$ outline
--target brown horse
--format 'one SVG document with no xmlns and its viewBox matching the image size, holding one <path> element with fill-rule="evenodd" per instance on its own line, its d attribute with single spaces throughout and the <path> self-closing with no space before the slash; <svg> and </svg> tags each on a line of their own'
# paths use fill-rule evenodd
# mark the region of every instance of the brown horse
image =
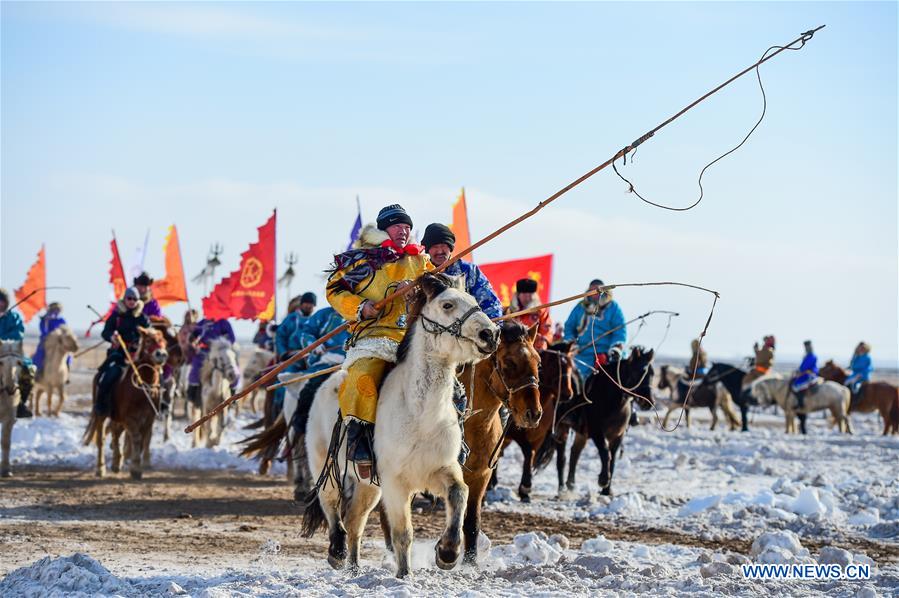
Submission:
<svg viewBox="0 0 899 598">
<path fill-rule="evenodd" d="M 882 381 L 863 382 L 857 394 L 853 394 L 850 403 L 849 413 L 857 412 L 862 413 L 879 412 L 884 422 L 883 435 L 894 434 L 899 434 L 899 387 Z M 843 384 L 848 377 L 849 373 L 829 359 L 819 371 L 819 375 L 824 379 Z"/>
<path fill-rule="evenodd" d="M 160 408 L 160 387 L 161 367 L 167 360 L 166 343 L 161 332 L 150 328 L 139 328 L 140 340 L 134 363 L 137 369 L 137 375 L 127 363 L 122 376 L 112 388 L 112 415 L 108 418 L 110 426 L 106 425 L 107 416 L 101 416 L 93 412 L 84 435 L 84 445 L 96 442 L 97 450 L 96 476 L 103 477 L 106 472 L 104 442 L 107 430 L 112 436 L 113 461 L 110 468 L 114 473 L 120 470 L 122 459 L 119 440 L 124 431 L 130 444 L 126 449 L 130 456 L 129 470 L 132 478 L 138 480 L 142 477 L 144 465 L 148 462 L 150 441 L 154 419 Z M 97 390 L 98 375 L 94 379 L 94 395 Z"/>
<path fill-rule="evenodd" d="M 163 335 L 167 353 L 167 358 L 163 368 L 161 410 L 165 414 L 164 421 L 164 441 L 167 442 L 171 436 L 172 423 L 174 412 L 174 403 L 178 386 L 178 375 L 185 362 L 182 346 L 168 317 L 152 318 L 151 324 L 152 328 L 159 331 Z"/>
<path fill-rule="evenodd" d="M 507 321 L 502 327 L 499 348 L 492 356 L 477 363 L 473 368 L 467 365 L 458 377 L 465 387 L 471 413 L 464 423 L 465 440 L 471 450 L 463 470 L 464 480 L 469 490 L 463 529 L 465 543 L 464 562 L 474 564 L 477 559 L 477 541 L 480 530 L 481 508 L 492 470 L 490 460 L 500 457 L 494 453 L 502 435 L 502 425 L 499 415 L 500 408 L 505 405 L 511 412 L 512 422 L 523 429 L 535 430 L 546 420 L 539 379 L 541 359 L 533 345 L 538 331 L 538 325 L 527 328 L 516 321 Z"/>
</svg>

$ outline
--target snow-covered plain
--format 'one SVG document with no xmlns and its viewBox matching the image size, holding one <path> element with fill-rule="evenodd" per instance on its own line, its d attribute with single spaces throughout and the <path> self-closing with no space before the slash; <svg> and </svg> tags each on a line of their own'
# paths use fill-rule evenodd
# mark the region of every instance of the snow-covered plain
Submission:
<svg viewBox="0 0 899 598">
<path fill-rule="evenodd" d="M 599 535 L 575 546 L 564 536 L 524 526 L 511 544 L 494 545 L 483 535 L 480 567 L 461 567 L 446 573 L 433 565 L 433 538 L 417 538 L 414 559 L 418 567 L 410 580 L 394 579 L 391 558 L 378 538 L 365 540 L 361 573 L 332 572 L 321 553 L 288 559 L 279 553 L 279 537 L 269 538 L 242 567 L 211 571 L 148 565 L 136 554 L 101 563 L 84 554 L 44 559 L 10 573 L 0 583 L 0 596 L 107 595 L 280 596 L 284 595 L 365 596 L 460 595 L 546 596 L 659 594 L 664 595 L 815 595 L 852 596 L 899 595 L 899 568 L 895 556 L 877 561 L 858 546 L 880 546 L 896 556 L 899 538 L 899 437 L 880 437 L 879 417 L 853 415 L 854 436 L 833 433 L 821 417 L 811 417 L 811 433 L 808 437 L 784 436 L 781 417 L 757 413 L 751 433 L 707 430 L 707 420 L 695 417 L 693 427 L 665 434 L 650 422 L 629 431 L 613 482 L 614 498 L 600 497 L 595 489 L 599 466 L 595 448 L 589 444 L 581 459 L 576 490 L 557 498 L 555 464 L 534 476 L 531 504 L 520 503 L 516 495 L 522 454 L 513 445 L 500 463 L 500 487 L 491 493 L 487 510 L 627 527 L 634 530 L 664 530 L 683 535 L 683 541 L 659 543 L 635 533 L 635 541 L 610 540 Z M 18 421 L 13 436 L 13 467 L 23 464 L 90 469 L 94 451 L 79 441 L 87 419 L 66 413 L 61 418 Z M 153 441 L 156 468 L 252 471 L 256 464 L 237 457 L 234 442 L 247 434 L 232 425 L 219 449 L 189 449 L 189 438 L 176 429 L 173 440 L 163 445 L 160 433 Z M 743 579 L 739 565 L 747 563 L 856 563 L 873 565 L 871 580 L 751 581 Z M 756 542 L 746 554 L 714 549 L 715 543 L 735 539 Z"/>
</svg>

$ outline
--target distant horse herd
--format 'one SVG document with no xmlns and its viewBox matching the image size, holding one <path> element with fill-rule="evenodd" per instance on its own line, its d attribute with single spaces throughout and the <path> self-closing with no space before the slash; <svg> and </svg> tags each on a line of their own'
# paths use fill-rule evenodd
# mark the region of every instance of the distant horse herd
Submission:
<svg viewBox="0 0 899 598">
<path fill-rule="evenodd" d="M 275 412 L 272 391 L 267 391 L 263 417 L 254 427 L 262 429 L 245 440 L 244 455 L 260 458 L 263 473 L 279 455 L 288 458 L 295 499 L 306 502 L 304 530 L 308 536 L 326 524 L 329 536 L 328 562 L 335 568 L 357 568 L 363 530 L 370 512 L 379 504 L 386 545 L 395 554 L 399 577 L 410 573 L 412 534 L 410 503 L 416 493 L 426 492 L 445 499 L 447 523 L 434 551 L 437 565 L 449 569 L 460 559 L 476 562 L 481 509 L 487 491 L 496 481 L 496 463 L 510 442 L 520 447 L 524 459 L 517 496 L 526 503 L 531 500 L 532 475 L 555 457 L 560 496 L 574 489 L 578 459 L 590 439 L 601 456 L 600 493 L 611 496 L 615 464 L 635 409 L 654 409 L 667 389 L 667 408 L 659 423 L 667 431 L 671 415 L 680 408 L 688 428 L 692 408 L 709 408 L 714 429 L 721 409 L 731 430 L 748 430 L 750 406 L 776 405 L 784 412 L 786 433 L 796 433 L 796 418 L 805 434 L 805 414 L 828 409 L 840 432 L 851 433 L 849 413 L 878 411 L 884 422 L 883 434 L 899 434 L 899 388 L 884 382 L 865 383 L 855 398 L 842 383 L 848 374 L 831 361 L 820 370 L 823 380 L 808 393 L 802 413 L 790 388 L 790 379 L 771 372 L 744 387 L 745 369 L 717 362 L 701 380 L 689 381 L 683 370 L 669 365 L 653 368 L 654 351 L 632 346 L 627 357 L 599 366 L 583 381 L 574 366 L 576 346 L 562 342 L 539 352 L 533 347 L 536 331 L 511 320 L 499 328 L 477 309 L 472 298 L 444 275 L 426 275 L 410 308 L 408 330 L 395 364 L 381 386 L 375 434 L 376 476 L 363 480 L 345 458 L 344 439 L 337 421 L 337 390 L 346 375 L 343 370 L 290 387 L 282 410 Z M 165 322 L 141 330 L 140 344 L 113 391 L 113 409 L 108 417 L 92 414 L 83 438 L 97 447 L 96 475 L 106 475 L 105 438 L 110 435 L 113 452 L 110 470 L 118 472 L 127 457 L 131 478 L 140 479 L 150 460 L 149 446 L 154 419 L 165 418 L 166 439 L 170 433 L 175 399 L 183 395 L 184 354 Z M 47 413 L 58 416 L 65 398 L 66 358 L 79 349 L 73 333 L 63 325 L 45 338 L 46 364 L 31 401 L 35 415 L 40 415 L 40 399 L 47 394 Z M 233 346 L 223 341 L 213 343 L 201 374 L 202 406 L 185 405 L 191 419 L 207 413 L 230 397 L 237 357 Z M 2 456 L 0 475 L 9 476 L 10 435 L 19 398 L 16 386 L 22 343 L 0 343 L 0 415 Z M 226 421 L 224 413 L 195 431 L 191 445 L 218 446 Z M 273 357 L 260 348 L 244 370 L 244 385 L 257 378 Z M 457 380 L 465 389 L 469 407 L 459 414 L 450 399 Z M 464 439 L 468 449 L 463 468 L 459 458 Z M 163 366 L 177 373 L 163 381 Z M 441 326 L 422 327 L 422 317 Z M 249 403 L 256 412 L 256 396 Z M 54 409 L 52 395 L 60 397 Z"/>
</svg>

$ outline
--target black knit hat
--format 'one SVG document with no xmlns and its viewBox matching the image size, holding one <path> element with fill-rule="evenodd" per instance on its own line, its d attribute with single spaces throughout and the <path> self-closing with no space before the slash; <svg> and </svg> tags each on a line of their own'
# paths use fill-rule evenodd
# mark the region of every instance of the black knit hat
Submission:
<svg viewBox="0 0 899 598">
<path fill-rule="evenodd" d="M 604 282 L 600 279 L 597 278 L 590 281 L 588 287 L 599 286 L 604 286 Z"/>
<path fill-rule="evenodd" d="M 538 288 L 538 282 L 532 279 L 525 278 L 517 281 L 516 284 L 516 293 L 535 293 Z"/>
<path fill-rule="evenodd" d="M 311 292 L 306 292 L 302 294 L 300 299 L 300 303 L 310 303 L 316 306 L 317 302 L 317 298 L 315 294 Z"/>
<path fill-rule="evenodd" d="M 0 301 L 2 301 L 9 305 L 9 294 L 7 290 L 3 288 L 0 288 Z"/>
<path fill-rule="evenodd" d="M 138 276 L 133 279 L 133 284 L 143 286 L 151 286 L 154 281 L 148 274 L 148 273 L 144 271 Z"/>
<path fill-rule="evenodd" d="M 445 244 L 449 246 L 452 251 L 454 248 L 456 239 L 454 234 L 448 226 L 440 223 L 432 223 L 426 227 L 421 243 L 425 248 L 426 252 L 432 246 L 438 244 Z"/>
<path fill-rule="evenodd" d="M 381 209 L 377 217 L 377 228 L 385 231 L 389 226 L 402 223 L 409 225 L 411 229 L 413 225 L 411 218 L 401 205 L 397 204 L 392 204 Z"/>
</svg>

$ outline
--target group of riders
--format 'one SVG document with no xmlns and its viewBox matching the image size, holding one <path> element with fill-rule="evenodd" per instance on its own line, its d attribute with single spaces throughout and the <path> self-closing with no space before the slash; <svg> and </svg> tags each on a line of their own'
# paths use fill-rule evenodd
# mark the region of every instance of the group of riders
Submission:
<svg viewBox="0 0 899 598">
<path fill-rule="evenodd" d="M 380 209 L 376 223 L 365 226 L 351 249 L 336 256 L 325 288 L 328 306 L 316 311 L 317 296 L 309 291 L 291 300 L 286 317 L 278 325 L 263 321 L 253 341 L 261 348 L 274 351 L 274 362 L 285 360 L 348 321 L 348 330 L 328 340 L 303 359 L 293 364 L 288 371 L 314 372 L 342 362 L 347 375 L 339 390 L 339 406 L 346 428 L 348 458 L 364 478 L 370 475 L 373 458 L 372 443 L 379 387 L 391 364 L 396 362 L 397 349 L 407 330 L 407 304 L 402 294 L 378 307 L 380 301 L 451 260 L 457 239 L 450 228 L 437 222 L 426 227 L 420 245 L 412 242 L 413 220 L 397 203 Z M 539 307 L 538 282 L 532 279 L 518 279 L 510 305 L 504 309 L 489 281 L 475 264 L 460 260 L 447 267 L 443 273 L 460 278 L 481 309 L 492 319 L 507 313 L 532 310 L 515 317 L 528 328 L 537 325 L 535 348 L 544 349 L 556 342 L 574 342 L 575 364 L 583 380 L 606 363 L 621 359 L 628 338 L 624 313 L 610 290 L 593 293 L 577 303 L 562 326 L 554 325 L 547 309 Z M 166 321 L 152 293 L 152 277 L 142 272 L 107 315 L 101 337 L 111 344 L 99 370 L 94 408 L 99 414 L 110 414 L 112 388 L 127 366 L 126 351 L 134 353 L 140 341 L 140 328 Z M 177 336 L 186 363 L 190 363 L 187 396 L 195 405 L 200 403 L 201 370 L 213 340 L 223 338 L 233 343 L 235 339 L 231 324 L 225 319 L 199 319 L 196 310 L 188 310 Z M 43 338 L 64 322 L 60 303 L 51 303 L 40 322 L 41 340 L 33 359 L 22 356 L 21 397 L 27 398 L 43 360 Z M 805 342 L 806 355 L 791 385 L 800 403 L 817 380 L 817 360 L 810 341 Z M 21 340 L 25 331 L 21 316 L 10 309 L 8 293 L 0 288 L 0 340 Z M 851 361 L 852 375 L 846 384 L 856 387 L 868 379 L 871 372 L 870 346 L 860 342 Z M 754 346 L 754 366 L 749 375 L 755 379 L 767 373 L 774 364 L 775 338 L 768 335 L 761 346 Z M 708 372 L 708 360 L 698 341 L 693 341 L 693 351 L 686 374 L 694 381 Z M 593 279 L 588 285 L 589 292 L 603 287 L 603 280 Z M 19 417 L 30 417 L 24 399 L 19 406 Z M 175 375 L 167 367 L 163 379 Z M 229 378 L 237 385 L 239 373 Z"/>
</svg>

